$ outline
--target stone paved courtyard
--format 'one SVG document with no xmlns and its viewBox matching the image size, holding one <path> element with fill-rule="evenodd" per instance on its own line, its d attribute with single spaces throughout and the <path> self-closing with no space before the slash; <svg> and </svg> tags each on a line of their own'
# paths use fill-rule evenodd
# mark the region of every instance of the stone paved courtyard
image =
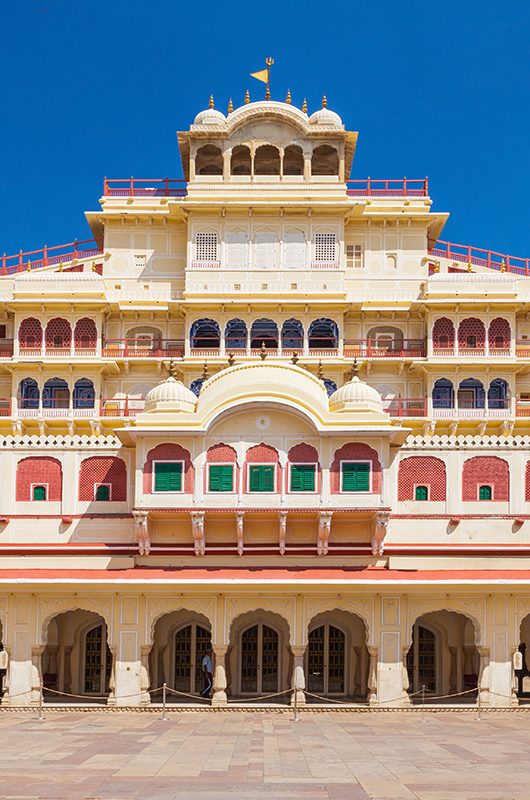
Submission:
<svg viewBox="0 0 530 800">
<path fill-rule="evenodd" d="M 329 712 L 303 715 L 298 723 L 289 714 L 261 713 L 172 713 L 166 723 L 155 714 L 49 713 L 41 723 L 33 713 L 1 713 L 0 798 L 63 800 L 225 800 L 232 798 L 279 800 L 398 800 L 409 797 L 424 800 L 527 800 L 530 794 L 530 714 L 490 714 L 477 721 L 474 713 L 426 714 L 425 723 L 417 713 L 362 714 Z"/>
</svg>

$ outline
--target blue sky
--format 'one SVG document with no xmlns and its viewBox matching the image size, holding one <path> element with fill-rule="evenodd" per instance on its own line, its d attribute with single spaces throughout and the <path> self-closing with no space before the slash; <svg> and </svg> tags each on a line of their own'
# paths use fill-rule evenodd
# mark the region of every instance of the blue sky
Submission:
<svg viewBox="0 0 530 800">
<path fill-rule="evenodd" d="M 349 129 L 361 132 L 351 177 L 429 177 L 434 209 L 452 212 L 442 238 L 521 256 L 530 256 L 530 54 L 530 3 L 526 0 L 501 3 L 488 0 L 447 0 L 443 3 L 341 0 L 290 2 L 180 2 L 176 0 L 69 0 L 12 0 L 0 4 L 0 111 L 0 253 L 32 249 L 90 235 L 82 212 L 97 209 L 103 177 L 181 177 L 175 130 L 186 129 L 213 92 L 217 105 L 224 111 L 230 96 L 241 105 L 247 86 L 253 99 L 263 99 L 263 86 L 248 75 L 264 67 L 264 56 L 273 54 L 272 98 L 284 100 L 287 87 L 298 106 L 306 95 L 310 112 L 319 106 L 322 94 L 327 94 L 329 107 L 340 113 Z"/>
</svg>

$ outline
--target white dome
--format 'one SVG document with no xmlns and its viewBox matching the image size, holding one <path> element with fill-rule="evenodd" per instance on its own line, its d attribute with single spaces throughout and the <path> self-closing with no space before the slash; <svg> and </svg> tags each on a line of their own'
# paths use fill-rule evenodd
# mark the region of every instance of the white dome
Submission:
<svg viewBox="0 0 530 800">
<path fill-rule="evenodd" d="M 331 411 L 359 411 L 384 412 L 382 398 L 378 391 L 361 380 L 355 375 L 352 379 L 334 392 L 329 399 L 329 406 Z"/>
<path fill-rule="evenodd" d="M 323 107 L 312 114 L 309 118 L 309 124 L 313 125 L 316 124 L 330 126 L 338 126 L 342 128 L 344 127 L 342 120 L 339 115 L 326 107 Z"/>
<path fill-rule="evenodd" d="M 193 411 L 197 401 L 197 397 L 183 383 L 170 375 L 168 378 L 148 392 L 145 399 L 145 412 L 160 411 Z"/>
<path fill-rule="evenodd" d="M 198 113 L 194 120 L 194 125 L 217 125 L 226 123 L 226 117 L 222 112 L 210 107 Z"/>
</svg>

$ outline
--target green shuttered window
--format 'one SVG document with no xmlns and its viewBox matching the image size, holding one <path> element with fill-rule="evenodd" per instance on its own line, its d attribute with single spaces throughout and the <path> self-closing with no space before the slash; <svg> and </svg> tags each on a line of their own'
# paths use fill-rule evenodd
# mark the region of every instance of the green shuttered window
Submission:
<svg viewBox="0 0 530 800">
<path fill-rule="evenodd" d="M 100 485 L 96 487 L 95 498 L 96 501 L 110 501 L 110 487 L 107 485 Z"/>
<path fill-rule="evenodd" d="M 233 465 L 219 465 L 211 464 L 209 467 L 209 476 L 208 489 L 212 492 L 233 492 Z"/>
<path fill-rule="evenodd" d="M 33 486 L 33 492 L 32 496 L 34 501 L 45 501 L 46 499 L 47 491 L 45 486 L 39 485 L 41 486 Z"/>
<path fill-rule="evenodd" d="M 154 484 L 154 492 L 176 492 L 182 490 L 182 463 L 178 462 L 155 462 L 154 467 L 154 473 L 155 477 Z"/>
<path fill-rule="evenodd" d="M 489 485 L 483 485 L 479 487 L 479 500 L 492 500 L 492 487 Z"/>
<path fill-rule="evenodd" d="M 428 490 L 427 486 L 421 485 L 415 486 L 415 501 L 428 501 Z"/>
<path fill-rule="evenodd" d="M 292 464 L 290 470 L 290 491 L 295 492 L 315 492 L 315 465 L 311 464 Z"/>
<path fill-rule="evenodd" d="M 275 465 L 249 465 L 249 492 L 274 492 L 274 475 Z"/>
<path fill-rule="evenodd" d="M 370 485 L 370 463 L 366 462 L 342 462 L 342 492 L 365 492 L 369 491 Z"/>
</svg>

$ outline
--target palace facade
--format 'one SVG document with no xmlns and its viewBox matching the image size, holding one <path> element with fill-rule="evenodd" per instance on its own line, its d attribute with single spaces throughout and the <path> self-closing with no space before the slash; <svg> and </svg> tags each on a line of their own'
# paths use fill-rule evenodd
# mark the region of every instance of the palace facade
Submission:
<svg viewBox="0 0 530 800">
<path fill-rule="evenodd" d="M 36 704 L 42 683 L 48 703 L 65 693 L 119 705 L 147 705 L 163 682 L 185 696 L 200 692 L 202 655 L 212 645 L 215 665 L 213 705 L 282 692 L 288 702 L 296 671 L 299 703 L 326 698 L 406 706 L 423 685 L 430 696 L 454 694 L 492 706 L 517 705 L 528 684 L 519 645 L 530 641 L 530 261 L 440 241 L 448 213 L 433 211 L 427 180 L 349 180 L 357 137 L 327 105 L 311 114 L 288 101 L 247 102 L 225 115 L 210 104 L 178 138 L 185 180 L 105 180 L 98 210 L 85 214 L 94 240 L 0 259 L 0 472 L 0 623 L 9 665 L 3 704 Z"/>
</svg>

